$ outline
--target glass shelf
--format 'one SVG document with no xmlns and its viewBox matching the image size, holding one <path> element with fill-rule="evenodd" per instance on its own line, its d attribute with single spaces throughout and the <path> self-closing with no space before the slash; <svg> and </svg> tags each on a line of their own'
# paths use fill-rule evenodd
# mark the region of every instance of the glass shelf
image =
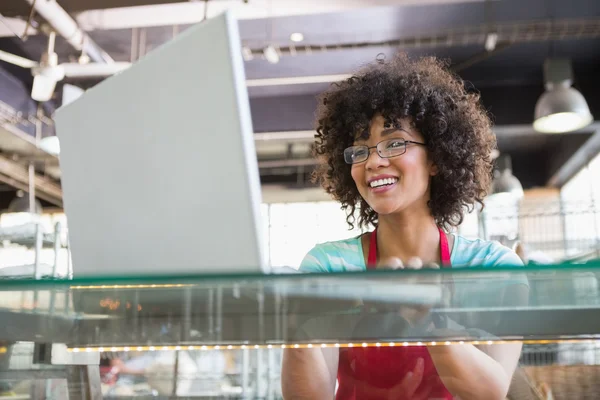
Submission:
<svg viewBox="0 0 600 400">
<path fill-rule="evenodd" d="M 497 342 L 518 340 L 527 343 L 543 343 L 595 340 L 600 333 L 600 261 L 586 263 L 510 268 L 374 271 L 332 274 L 214 275 L 93 278 L 66 280 L 0 280 L 0 342 L 28 341 L 42 343 L 64 343 L 74 352 L 145 350 L 214 349 L 333 346 L 384 346 Z"/>
</svg>

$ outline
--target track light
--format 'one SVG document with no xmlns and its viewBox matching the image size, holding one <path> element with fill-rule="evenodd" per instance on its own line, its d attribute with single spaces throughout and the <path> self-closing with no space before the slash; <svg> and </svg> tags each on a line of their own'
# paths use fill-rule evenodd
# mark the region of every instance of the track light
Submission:
<svg viewBox="0 0 600 400">
<path fill-rule="evenodd" d="M 274 46 L 270 45 L 266 47 L 265 47 L 263 51 L 266 60 L 270 63 L 275 64 L 279 62 L 280 58 L 278 53 Z"/>
</svg>

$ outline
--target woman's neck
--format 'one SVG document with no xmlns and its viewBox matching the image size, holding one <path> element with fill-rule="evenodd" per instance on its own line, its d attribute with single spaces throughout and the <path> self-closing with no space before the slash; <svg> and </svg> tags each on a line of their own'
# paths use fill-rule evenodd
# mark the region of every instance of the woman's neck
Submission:
<svg viewBox="0 0 600 400">
<path fill-rule="evenodd" d="M 439 234 L 439 230 L 433 217 L 428 213 L 407 213 L 403 215 L 391 215 L 379 216 L 377 240 L 378 255 L 378 259 L 382 259 L 392 257 L 398 257 L 405 263 L 413 257 L 418 257 L 425 263 L 440 263 Z"/>
</svg>

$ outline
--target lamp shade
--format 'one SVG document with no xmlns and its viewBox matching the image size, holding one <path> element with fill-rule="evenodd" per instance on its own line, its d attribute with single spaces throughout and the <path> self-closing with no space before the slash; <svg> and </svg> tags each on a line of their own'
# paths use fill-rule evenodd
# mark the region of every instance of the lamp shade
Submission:
<svg viewBox="0 0 600 400">
<path fill-rule="evenodd" d="M 544 133 L 559 133 L 568 132 L 583 128 L 588 125 L 594 120 L 584 96 L 574 88 L 568 86 L 568 81 L 562 84 L 554 85 L 548 85 L 549 89 L 539 98 L 535 108 L 535 118 L 533 126 L 536 131 Z"/>
<path fill-rule="evenodd" d="M 29 197 L 26 192 L 25 194 L 21 196 L 17 195 L 10 203 L 8 207 L 8 213 L 30 213 Z M 35 214 L 42 214 L 42 206 L 39 200 L 35 199 L 34 210 Z"/>
<path fill-rule="evenodd" d="M 497 170 L 494 173 L 494 178 L 491 185 L 490 196 L 506 195 L 517 199 L 523 197 L 524 193 L 522 185 L 516 176 L 514 176 L 512 172 L 512 162 L 509 155 L 500 155 L 496 161 Z"/>
<path fill-rule="evenodd" d="M 51 77 L 40 74 L 34 76 L 32 90 L 31 95 L 32 99 L 38 101 L 43 102 L 48 101 L 51 99 L 55 89 L 57 81 Z"/>
<path fill-rule="evenodd" d="M 505 194 L 509 194 L 517 198 L 523 197 L 524 193 L 522 185 L 518 179 L 513 175 L 510 169 L 506 169 L 496 175 L 492 182 L 491 195 Z"/>
</svg>

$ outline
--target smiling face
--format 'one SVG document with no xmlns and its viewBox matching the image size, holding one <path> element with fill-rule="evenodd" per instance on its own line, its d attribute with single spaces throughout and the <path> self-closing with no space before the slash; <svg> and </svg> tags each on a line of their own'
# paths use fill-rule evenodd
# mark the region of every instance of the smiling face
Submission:
<svg viewBox="0 0 600 400">
<path fill-rule="evenodd" d="M 369 130 L 355 139 L 354 145 L 365 145 L 372 148 L 366 161 L 352 165 L 351 174 L 361 196 L 379 216 L 402 212 L 410 209 L 427 208 L 430 192 L 430 177 L 436 174 L 437 169 L 428 158 L 426 146 L 410 143 L 406 143 L 406 150 L 404 154 L 388 158 L 381 158 L 374 147 L 383 140 L 396 139 L 424 143 L 424 138 L 410 123 L 408 119 L 403 119 L 394 124 L 389 122 L 380 114 L 376 114 L 371 121 Z M 392 141 L 390 146 L 395 146 L 397 142 Z"/>
</svg>

